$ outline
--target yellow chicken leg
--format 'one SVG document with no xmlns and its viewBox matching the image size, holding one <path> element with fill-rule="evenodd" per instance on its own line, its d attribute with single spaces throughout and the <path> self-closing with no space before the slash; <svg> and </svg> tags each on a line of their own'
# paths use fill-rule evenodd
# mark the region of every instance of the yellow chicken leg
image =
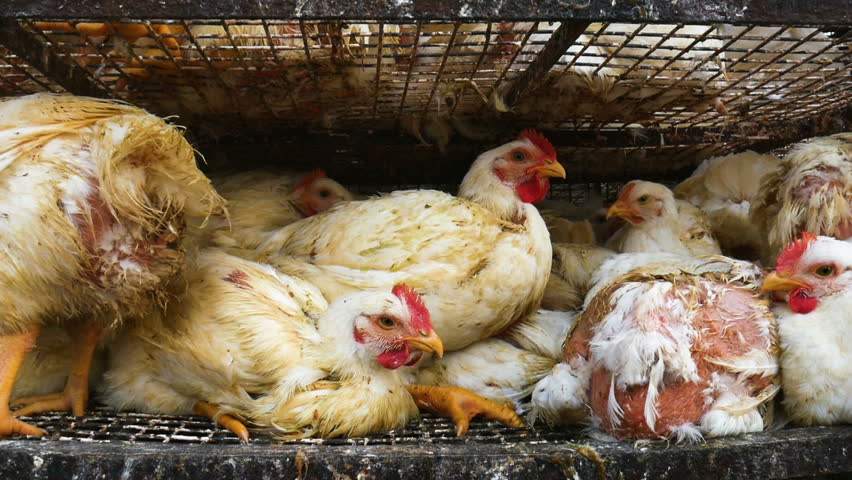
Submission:
<svg viewBox="0 0 852 480">
<path fill-rule="evenodd" d="M 463 436 L 468 432 L 470 420 L 480 414 L 486 417 L 500 422 L 509 426 L 518 428 L 523 427 L 524 423 L 509 404 L 502 405 L 482 397 L 468 390 L 457 387 L 441 387 L 418 385 L 408 385 L 407 388 L 419 409 L 433 412 L 451 418 L 457 426 L 457 436 Z"/>
<path fill-rule="evenodd" d="M 240 438 L 243 443 L 248 443 L 249 439 L 249 432 L 243 423 L 239 420 L 228 414 L 221 414 L 217 419 L 216 416 L 220 411 L 220 406 L 206 402 L 197 402 L 194 407 L 194 412 L 198 415 L 207 417 L 217 422 Z"/>
<path fill-rule="evenodd" d="M 0 439 L 11 434 L 33 435 L 40 436 L 46 434 L 44 430 L 18 420 L 11 415 L 9 408 L 9 401 L 17 374 L 26 355 L 35 345 L 40 329 L 37 328 L 29 332 L 16 335 L 0 336 Z"/>
<path fill-rule="evenodd" d="M 72 369 L 63 392 L 50 395 L 18 399 L 11 405 L 23 407 L 14 412 L 14 416 L 25 416 L 37 413 L 60 411 L 69 411 L 76 416 L 84 415 L 89 395 L 89 375 L 93 357 L 103 330 L 102 325 L 86 322 L 76 322 L 69 325 L 71 336 L 75 341 L 72 348 Z"/>
</svg>

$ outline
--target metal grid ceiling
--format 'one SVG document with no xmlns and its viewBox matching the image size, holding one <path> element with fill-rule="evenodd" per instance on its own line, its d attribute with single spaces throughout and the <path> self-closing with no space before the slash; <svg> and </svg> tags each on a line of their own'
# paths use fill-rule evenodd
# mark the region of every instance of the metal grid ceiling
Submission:
<svg viewBox="0 0 852 480">
<path fill-rule="evenodd" d="M 560 24 L 543 22 L 437 23 L 359 23 L 257 20 L 155 20 L 111 23 L 23 21 L 22 26 L 82 68 L 112 94 L 163 115 L 179 114 L 185 117 L 237 117 L 243 121 L 291 127 L 321 127 L 347 131 L 394 127 L 418 117 L 471 117 L 502 110 L 501 99 L 516 78 L 536 57 Z M 577 38 L 546 75 L 541 86 L 519 99 L 510 115 L 543 127 L 567 129 L 627 129 L 638 126 L 663 128 L 724 127 L 734 122 L 771 123 L 811 116 L 849 103 L 851 79 L 849 31 L 793 26 L 672 25 L 593 23 Z M 4 94 L 32 92 L 32 86 L 10 87 L 19 71 L 2 69 Z"/>
</svg>

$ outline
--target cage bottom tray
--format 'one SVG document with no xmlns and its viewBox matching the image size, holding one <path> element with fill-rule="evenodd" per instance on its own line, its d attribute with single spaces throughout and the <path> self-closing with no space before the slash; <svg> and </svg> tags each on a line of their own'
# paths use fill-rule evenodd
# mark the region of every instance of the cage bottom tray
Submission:
<svg viewBox="0 0 852 480">
<path fill-rule="evenodd" d="M 628 479 L 699 479 L 852 478 L 852 426 L 787 429 L 689 445 L 660 442 L 640 444 L 603 442 L 590 439 L 579 430 L 553 430 L 542 428 L 513 429 L 492 422 L 475 421 L 466 437 L 456 438 L 451 422 L 428 415 L 400 430 L 366 438 L 350 439 L 282 441 L 256 434 L 249 445 L 241 445 L 235 437 L 203 418 L 116 413 L 97 408 L 82 419 L 60 414 L 41 415 L 28 420 L 51 432 L 44 438 L 11 438 L 0 442 L 0 478 L 79 478 L 242 478 L 357 479 L 373 478 L 512 479 L 517 478 Z"/>
</svg>

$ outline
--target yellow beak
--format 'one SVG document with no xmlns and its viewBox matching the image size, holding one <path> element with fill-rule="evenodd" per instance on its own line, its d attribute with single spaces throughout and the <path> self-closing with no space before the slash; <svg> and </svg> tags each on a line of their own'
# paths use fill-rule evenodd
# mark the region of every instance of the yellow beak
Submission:
<svg viewBox="0 0 852 480">
<path fill-rule="evenodd" d="M 535 167 L 529 169 L 529 173 L 534 172 L 547 177 L 553 177 L 566 178 L 566 172 L 563 166 L 557 161 L 553 160 L 554 161 L 548 161 L 543 165 Z"/>
<path fill-rule="evenodd" d="M 770 291 L 779 291 L 788 292 L 798 288 L 811 289 L 810 285 L 794 278 L 787 278 L 780 276 L 775 272 L 771 272 L 765 279 L 761 287 L 761 294 Z"/>
<path fill-rule="evenodd" d="M 427 352 L 434 352 L 438 357 L 442 357 L 444 352 L 443 344 L 439 336 L 433 331 L 427 335 L 428 334 L 423 334 L 420 336 L 404 337 L 399 341 L 406 342 L 410 347 Z"/>
<path fill-rule="evenodd" d="M 640 212 L 630 207 L 622 201 L 618 201 L 611 206 L 607 213 L 607 219 L 614 217 L 619 217 L 631 222 L 642 219 Z"/>
</svg>

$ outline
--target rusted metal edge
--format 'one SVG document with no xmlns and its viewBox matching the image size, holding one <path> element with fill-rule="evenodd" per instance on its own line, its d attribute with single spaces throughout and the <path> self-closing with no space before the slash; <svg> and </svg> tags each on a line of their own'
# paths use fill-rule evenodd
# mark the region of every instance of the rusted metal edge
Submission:
<svg viewBox="0 0 852 480">
<path fill-rule="evenodd" d="M 518 99 L 540 86 L 549 71 L 565 53 L 568 49 L 585 30 L 589 26 L 589 22 L 581 21 L 577 22 L 569 21 L 562 23 L 553 33 L 537 56 L 528 66 L 513 82 L 510 88 L 506 93 L 503 100 L 509 107 L 514 106 Z"/>
<path fill-rule="evenodd" d="M 0 18 L 0 44 L 24 60 L 31 66 L 40 71 L 43 75 L 64 88 L 69 92 L 79 95 L 99 97 L 111 97 L 111 92 L 95 81 L 84 69 L 68 60 L 59 56 L 53 47 L 38 41 L 33 35 L 20 26 L 16 20 Z"/>
<path fill-rule="evenodd" d="M 240 0 L 177 0 L 166 2 L 159 0 L 97 0 L 69 2 L 65 0 L 5 0 L 0 16 L 13 17 L 39 17 L 59 19 L 134 18 L 178 19 L 233 18 L 281 19 L 286 18 L 344 20 L 356 19 L 369 20 L 492 20 L 503 21 L 522 20 L 539 21 L 571 19 L 589 21 L 671 23 L 712 23 L 789 24 L 852 25 L 852 11 L 847 0 L 619 0 L 544 0 L 533 2 L 522 0 L 508 0 L 500 2 L 484 0 L 258 0 L 251 2 Z"/>
</svg>

